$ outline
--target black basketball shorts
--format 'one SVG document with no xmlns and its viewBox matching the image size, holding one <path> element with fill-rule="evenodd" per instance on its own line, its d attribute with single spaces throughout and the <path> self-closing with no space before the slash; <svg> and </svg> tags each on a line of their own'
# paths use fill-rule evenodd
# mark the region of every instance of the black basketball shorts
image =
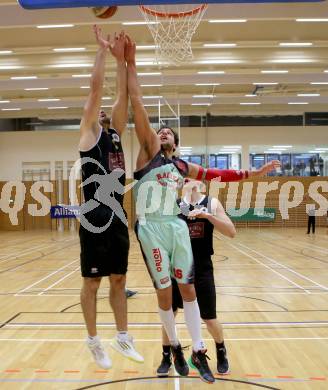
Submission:
<svg viewBox="0 0 328 390">
<path fill-rule="evenodd" d="M 81 270 L 82 277 L 97 277 L 108 276 L 112 274 L 118 274 L 123 275 L 127 274 L 129 245 L 129 239 L 128 228 L 122 221 L 117 218 L 114 218 L 108 229 L 101 233 L 93 233 L 87 230 L 81 225 L 79 231 L 81 250 L 80 258 Z"/>
</svg>

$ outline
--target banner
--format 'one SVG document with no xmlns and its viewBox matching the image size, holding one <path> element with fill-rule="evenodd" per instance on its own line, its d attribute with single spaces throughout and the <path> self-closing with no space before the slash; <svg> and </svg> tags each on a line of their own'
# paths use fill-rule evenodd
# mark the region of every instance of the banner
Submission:
<svg viewBox="0 0 328 390">
<path fill-rule="evenodd" d="M 268 208 L 260 209 L 250 208 L 248 209 L 227 209 L 227 213 L 233 222 L 234 221 L 250 221 L 271 222 L 275 220 L 276 213 L 276 209 L 274 208 Z"/>
<path fill-rule="evenodd" d="M 64 205 L 57 205 L 51 207 L 51 217 L 52 219 L 71 218 L 75 218 L 80 216 L 80 206 Z"/>
</svg>

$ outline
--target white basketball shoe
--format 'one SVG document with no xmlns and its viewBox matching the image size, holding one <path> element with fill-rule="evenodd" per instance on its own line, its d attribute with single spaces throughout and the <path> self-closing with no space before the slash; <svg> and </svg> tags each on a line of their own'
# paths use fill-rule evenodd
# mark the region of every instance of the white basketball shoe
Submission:
<svg viewBox="0 0 328 390">
<path fill-rule="evenodd" d="M 135 349 L 132 336 L 128 336 L 128 339 L 124 341 L 120 341 L 117 336 L 110 342 L 110 346 L 115 350 L 120 353 L 124 356 L 134 361 L 139 363 L 143 363 L 144 359 Z"/>
<path fill-rule="evenodd" d="M 87 338 L 86 343 L 93 356 L 95 361 L 98 366 L 104 369 L 108 369 L 112 367 L 112 363 L 99 338 L 95 340 L 91 341 Z"/>
</svg>

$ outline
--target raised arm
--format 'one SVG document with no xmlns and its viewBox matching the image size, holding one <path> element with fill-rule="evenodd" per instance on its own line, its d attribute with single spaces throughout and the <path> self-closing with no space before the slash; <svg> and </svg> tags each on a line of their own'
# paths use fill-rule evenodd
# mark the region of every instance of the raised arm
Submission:
<svg viewBox="0 0 328 390">
<path fill-rule="evenodd" d="M 136 47 L 135 43 L 127 36 L 125 59 L 127 63 L 128 81 L 128 91 L 134 115 L 135 128 L 140 146 L 140 151 L 138 159 L 145 160 L 144 163 L 150 160 L 160 149 L 160 141 L 154 129 L 151 128 L 147 112 L 142 101 L 142 93 L 137 76 L 136 61 L 135 57 Z"/>
<path fill-rule="evenodd" d="M 127 78 L 127 70 L 124 53 L 125 48 L 126 38 L 124 32 L 121 32 L 117 37 L 115 33 L 115 35 L 113 43 L 111 43 L 109 48 L 113 56 L 115 57 L 117 66 L 116 77 L 116 99 L 114 104 L 112 108 L 111 121 L 111 126 L 121 135 L 126 127 L 128 116 L 128 101 Z"/>
<path fill-rule="evenodd" d="M 217 179 L 223 182 L 227 182 L 238 181 L 249 178 L 254 177 L 260 177 L 265 175 L 269 172 L 281 166 L 280 161 L 276 160 L 272 160 L 272 161 L 266 164 L 258 170 L 253 171 L 243 170 L 222 170 L 215 168 L 204 168 L 196 164 L 188 163 L 189 172 L 188 177 L 198 180 L 203 181 L 210 181 L 213 179 Z"/>
<path fill-rule="evenodd" d="M 79 150 L 90 150 L 95 144 L 100 131 L 98 121 L 98 116 L 101 104 L 105 67 L 106 56 L 109 48 L 109 34 L 106 40 L 101 36 L 101 30 L 96 24 L 93 28 L 99 48 L 98 49 L 92 74 L 90 82 L 90 91 L 84 107 L 82 119 L 80 125 L 80 135 Z"/>
<path fill-rule="evenodd" d="M 221 203 L 215 198 L 211 198 L 211 207 L 212 213 L 205 212 L 199 209 L 195 209 L 189 213 L 189 218 L 206 218 L 209 222 L 213 224 L 214 228 L 224 235 L 231 238 L 235 237 L 236 231 L 234 225 L 226 213 Z"/>
</svg>

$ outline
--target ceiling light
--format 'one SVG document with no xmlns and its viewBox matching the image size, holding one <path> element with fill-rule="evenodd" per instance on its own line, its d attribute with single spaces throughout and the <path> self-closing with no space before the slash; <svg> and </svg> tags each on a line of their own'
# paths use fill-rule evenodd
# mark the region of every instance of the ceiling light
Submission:
<svg viewBox="0 0 328 390">
<path fill-rule="evenodd" d="M 150 21 L 134 21 L 132 22 L 122 22 L 122 25 L 147 25 L 151 24 L 152 25 L 157 24 L 160 22 Z"/>
<path fill-rule="evenodd" d="M 66 64 L 60 64 L 50 65 L 50 67 L 55 68 L 78 68 L 93 67 L 93 64 L 79 63 L 68 63 Z"/>
<path fill-rule="evenodd" d="M 241 148 L 241 145 L 228 145 L 221 147 L 225 149 L 226 148 L 235 148 L 233 149 L 237 148 Z"/>
<path fill-rule="evenodd" d="M 246 94 L 245 97 L 256 97 L 259 95 L 253 94 Z"/>
<path fill-rule="evenodd" d="M 14 52 L 11 50 L 1 50 L 0 53 L 0 55 L 6 54 L 10 54 Z"/>
<path fill-rule="evenodd" d="M 193 85 L 197 86 L 217 86 L 222 84 L 219 83 L 198 83 Z"/>
<path fill-rule="evenodd" d="M 87 78 L 91 77 L 91 74 L 75 74 L 71 76 L 74 78 Z"/>
<path fill-rule="evenodd" d="M 145 50 L 156 49 L 157 46 L 155 45 L 137 45 L 136 48 L 137 49 Z"/>
<path fill-rule="evenodd" d="M 46 98 L 42 99 L 38 99 L 39 102 L 50 102 L 55 101 L 59 101 L 62 99 L 56 98 Z"/>
<path fill-rule="evenodd" d="M 90 86 L 80 86 L 80 89 L 90 89 Z"/>
<path fill-rule="evenodd" d="M 0 70 L 8 70 L 19 69 L 23 68 L 22 66 L 8 65 L 0 65 Z"/>
<path fill-rule="evenodd" d="M 210 103 L 193 103 L 190 105 L 195 106 L 209 106 L 212 104 Z"/>
<path fill-rule="evenodd" d="M 255 82 L 251 84 L 255 85 L 276 85 L 279 83 L 277 82 Z"/>
<path fill-rule="evenodd" d="M 24 80 L 35 79 L 39 78 L 36 76 L 15 76 L 10 78 L 13 80 Z"/>
<path fill-rule="evenodd" d="M 285 59 L 278 59 L 269 61 L 269 62 L 276 63 L 311 63 L 317 61 L 312 59 L 298 58 L 293 59 L 287 58 Z"/>
<path fill-rule="evenodd" d="M 7 100 L 0 100 L 0 104 L 8 103 L 11 101 Z"/>
<path fill-rule="evenodd" d="M 163 73 L 159 72 L 140 72 L 142 73 L 137 73 L 139 77 L 140 76 L 151 76 L 160 75 Z"/>
<path fill-rule="evenodd" d="M 300 93 L 298 94 L 297 95 L 297 96 L 302 97 L 316 97 L 321 95 L 318 93 Z"/>
<path fill-rule="evenodd" d="M 323 150 L 327 150 L 328 152 L 328 148 L 322 147 L 317 147 L 314 149 L 318 151 Z"/>
<path fill-rule="evenodd" d="M 309 151 L 306 153 L 311 153 L 316 154 L 320 153 L 320 152 L 316 150 L 311 150 L 313 151 Z"/>
<path fill-rule="evenodd" d="M 294 146 L 290 145 L 275 145 L 271 147 L 275 148 L 291 148 Z"/>
<path fill-rule="evenodd" d="M 307 102 L 288 102 L 289 105 L 306 105 L 310 103 Z"/>
<path fill-rule="evenodd" d="M 26 88 L 23 90 L 28 91 L 32 91 L 45 90 L 49 90 L 49 88 L 47 87 L 36 87 L 34 88 Z"/>
<path fill-rule="evenodd" d="M 144 99 L 160 99 L 164 96 L 159 96 L 153 95 L 155 96 L 143 96 Z"/>
<path fill-rule="evenodd" d="M 287 70 L 261 70 L 261 73 L 266 74 L 284 74 L 290 72 Z"/>
<path fill-rule="evenodd" d="M 47 109 L 66 109 L 69 107 L 65 106 L 59 106 L 55 107 L 47 107 Z"/>
<path fill-rule="evenodd" d="M 232 60 L 234 59 L 228 60 L 230 59 L 222 60 L 218 59 L 215 59 L 211 60 L 204 60 L 194 61 L 195 64 L 233 64 L 240 63 L 243 61 L 237 60 Z"/>
<path fill-rule="evenodd" d="M 226 48 L 235 47 L 238 45 L 235 43 L 213 43 L 208 44 L 203 44 L 203 47 L 212 48 Z"/>
<path fill-rule="evenodd" d="M 247 19 L 211 19 L 207 21 L 210 23 L 243 23 L 247 22 Z"/>
<path fill-rule="evenodd" d="M 202 95 L 194 95 L 191 97 L 196 98 L 212 98 L 216 97 L 216 95 L 210 94 L 206 95 L 206 94 Z"/>
<path fill-rule="evenodd" d="M 0 110 L 4 111 L 17 111 L 22 109 L 20 108 L 4 108 Z"/>
<path fill-rule="evenodd" d="M 76 47 L 74 48 L 54 48 L 53 51 L 56 52 L 79 52 L 84 51 L 87 49 L 83 47 Z"/>
<path fill-rule="evenodd" d="M 53 28 L 67 28 L 74 27 L 74 24 L 56 24 L 52 25 L 37 25 L 36 27 L 40 29 Z"/>
<path fill-rule="evenodd" d="M 201 74 L 225 74 L 225 71 L 199 71 L 196 73 Z"/>
<path fill-rule="evenodd" d="M 141 84 L 141 87 L 161 87 L 164 85 L 160 84 Z"/>
<path fill-rule="evenodd" d="M 328 18 L 297 18 L 296 21 L 299 22 L 328 22 Z"/>
<path fill-rule="evenodd" d="M 262 103 L 258 102 L 242 102 L 238 104 L 242 105 L 259 105 Z"/>
<path fill-rule="evenodd" d="M 144 60 L 146 61 L 136 61 L 136 65 L 139 66 L 150 66 L 155 65 L 158 63 L 152 60 L 146 60 L 148 61 Z"/>
<path fill-rule="evenodd" d="M 282 42 L 278 44 L 280 45 L 278 46 L 285 47 L 300 47 L 311 46 L 314 44 L 310 42 Z"/>
<path fill-rule="evenodd" d="M 328 85 L 328 82 L 312 82 L 309 84 L 316 85 Z"/>
<path fill-rule="evenodd" d="M 102 97 L 102 100 L 112 100 L 112 97 L 110 97 L 104 96 L 106 97 Z"/>
</svg>

